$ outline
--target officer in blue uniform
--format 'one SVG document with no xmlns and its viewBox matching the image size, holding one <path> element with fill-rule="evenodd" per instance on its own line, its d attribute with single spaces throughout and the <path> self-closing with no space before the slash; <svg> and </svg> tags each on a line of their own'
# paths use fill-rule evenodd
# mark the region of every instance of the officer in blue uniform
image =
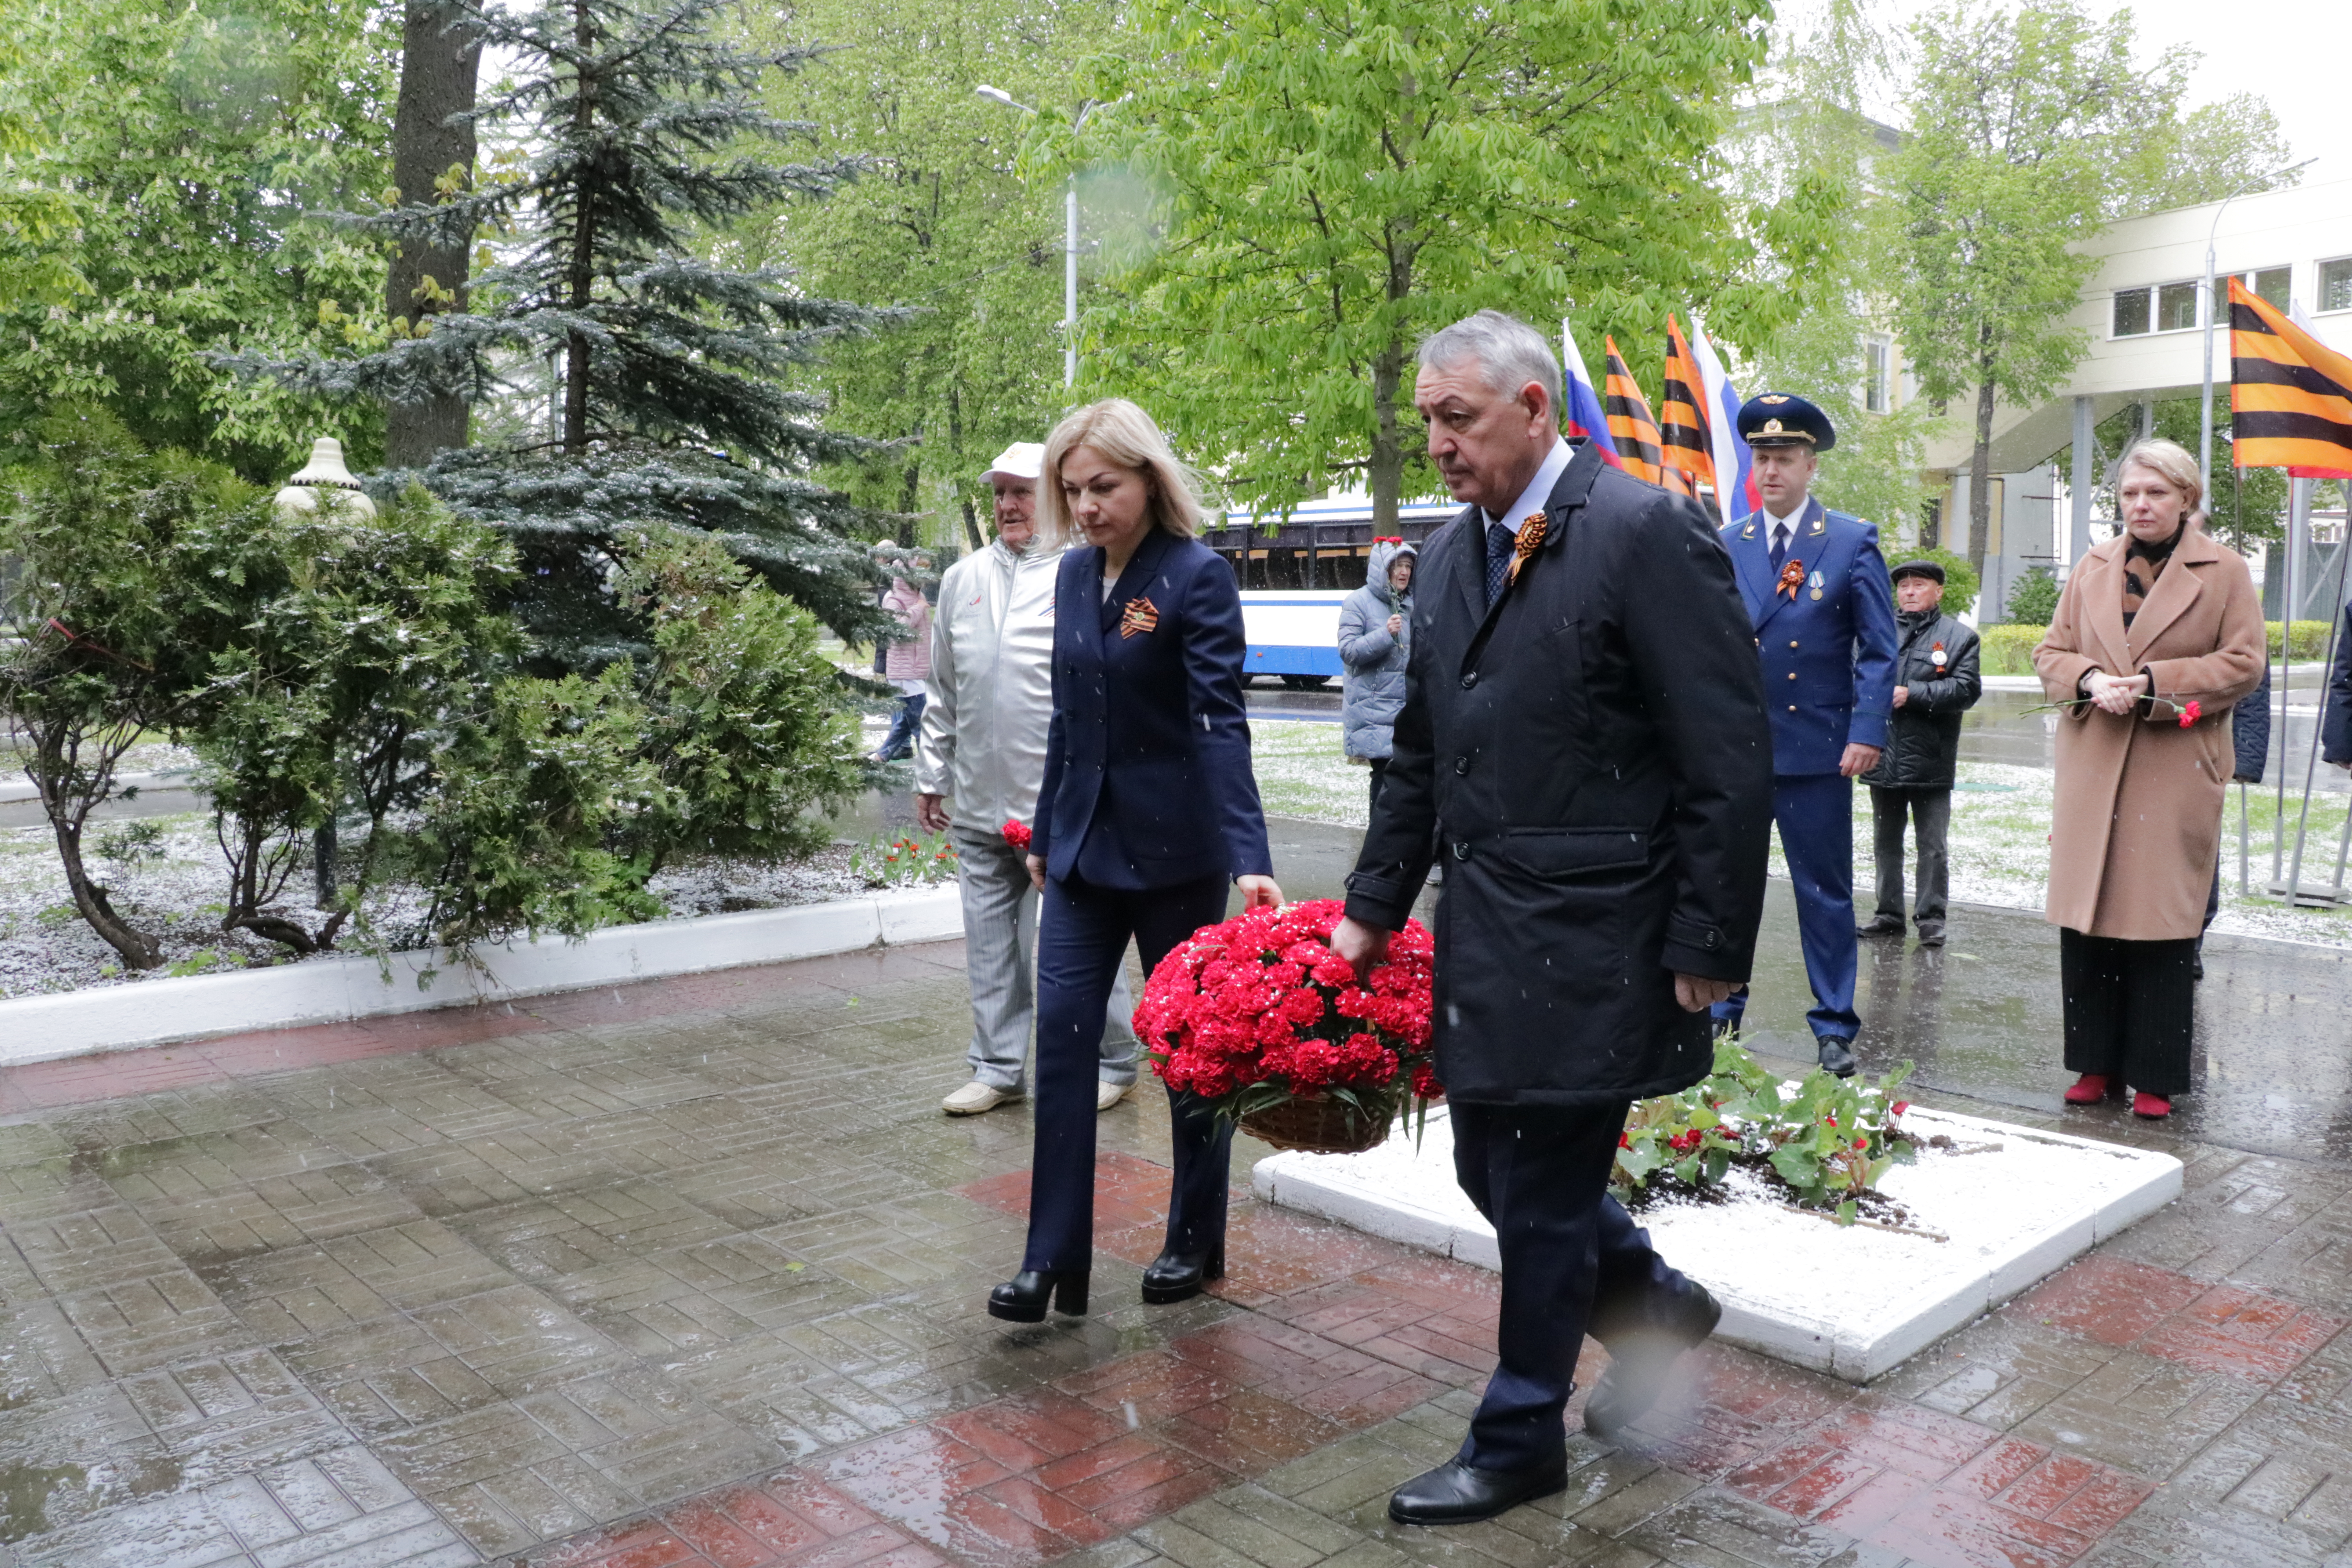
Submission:
<svg viewBox="0 0 2352 1568">
<path fill-rule="evenodd" d="M 1898 632 L 1891 589 L 1874 525 L 1825 508 L 1809 494 L 1820 454 L 1834 446 L 1834 429 L 1821 410 L 1801 396 L 1768 392 L 1747 402 L 1737 427 L 1750 446 L 1761 509 L 1722 530 L 1755 631 L 1773 739 L 1773 815 L 1797 896 L 1802 952 L 1816 1005 L 1808 1014 L 1822 1067 L 1843 1078 L 1855 1070 L 1857 941 L 1853 909 L 1852 781 L 1879 763 L 1891 712 Z M 1718 1026 L 1738 1027 L 1746 997 L 1738 994 L 1713 1008 Z"/>
</svg>

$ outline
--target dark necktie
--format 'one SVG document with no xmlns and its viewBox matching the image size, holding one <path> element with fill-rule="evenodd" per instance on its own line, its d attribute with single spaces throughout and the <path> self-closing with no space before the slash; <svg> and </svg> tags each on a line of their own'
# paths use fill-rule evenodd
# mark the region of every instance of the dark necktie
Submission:
<svg viewBox="0 0 2352 1568">
<path fill-rule="evenodd" d="M 1486 528 L 1486 603 L 1490 607 L 1499 596 L 1507 580 L 1510 563 L 1514 556 L 1517 540 L 1514 531 L 1502 522 L 1490 521 Z"/>
<path fill-rule="evenodd" d="M 1772 530 L 1773 543 L 1770 553 L 1770 563 L 1776 580 L 1784 567 L 1791 531 L 1788 525 L 1774 523 Z"/>
</svg>

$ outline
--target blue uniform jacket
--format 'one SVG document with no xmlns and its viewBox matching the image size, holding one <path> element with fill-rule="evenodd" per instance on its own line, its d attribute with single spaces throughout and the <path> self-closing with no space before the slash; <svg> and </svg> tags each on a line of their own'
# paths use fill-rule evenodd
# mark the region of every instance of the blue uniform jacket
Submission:
<svg viewBox="0 0 2352 1568">
<path fill-rule="evenodd" d="M 1803 582 L 1792 597 L 1777 590 L 1766 514 L 1759 510 L 1722 530 L 1757 638 L 1767 713 L 1772 729 L 1774 774 L 1792 776 L 1838 773 L 1848 743 L 1885 748 L 1891 709 L 1898 633 L 1891 586 L 1874 526 L 1810 499 L 1791 540 L 1788 561 L 1802 565 Z"/>
<path fill-rule="evenodd" d="M 1246 646 L 1239 599 L 1231 567 L 1213 550 L 1154 527 L 1132 556 L 1106 603 L 1102 596 L 1103 551 L 1083 546 L 1066 552 L 1055 580 L 1051 716 L 1045 763 L 1031 847 L 1056 880 L 1076 874 L 1096 886 L 1133 889 L 1172 886 L 1213 876 L 1271 875 L 1270 851 L 1252 765 L 1242 685 Z"/>
</svg>

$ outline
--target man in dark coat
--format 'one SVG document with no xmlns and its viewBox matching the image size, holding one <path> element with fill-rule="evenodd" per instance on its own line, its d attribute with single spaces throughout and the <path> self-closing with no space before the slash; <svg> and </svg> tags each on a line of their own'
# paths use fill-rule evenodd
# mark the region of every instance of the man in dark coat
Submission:
<svg viewBox="0 0 2352 1568">
<path fill-rule="evenodd" d="M 1416 394 L 1432 458 L 1455 499 L 1472 503 L 1423 546 L 1411 653 L 1389 768 L 1332 944 L 1362 971 L 1377 962 L 1421 889 L 1433 843 L 1448 863 L 1435 934 L 1434 1046 L 1448 1094 L 1457 1179 L 1496 1231 L 1503 1276 L 1496 1368 L 1458 1458 L 1398 1489 L 1389 1510 L 1398 1521 L 1437 1525 L 1486 1518 L 1565 1486 L 1564 1404 L 1587 1327 L 1612 1351 L 1612 1364 L 1587 1403 L 1587 1428 L 1612 1433 L 1642 1414 L 1675 1356 L 1712 1331 L 1721 1309 L 1655 1254 L 1606 1187 L 1630 1102 L 1688 1087 L 1712 1068 L 1708 1006 L 1748 979 L 1765 886 L 1772 758 L 1754 646 L 1728 558 L 1699 505 L 1629 477 L 1559 437 L 1559 369 L 1542 336 L 1511 317 L 1483 310 L 1423 342 Z"/>
<path fill-rule="evenodd" d="M 1915 828 L 1918 864 L 1915 917 L 1921 946 L 1942 946 L 1947 915 L 1948 826 L 1963 713 L 1981 696 L 1979 638 L 1974 632 L 1941 608 L 1945 570 L 1933 561 L 1916 559 L 1892 569 L 1898 622 L 1893 708 L 1879 763 L 1862 777 L 1872 792 L 1878 904 L 1873 920 L 1857 930 L 1864 937 L 1901 936 L 1904 929 L 1904 838 L 1906 816 Z"/>
</svg>

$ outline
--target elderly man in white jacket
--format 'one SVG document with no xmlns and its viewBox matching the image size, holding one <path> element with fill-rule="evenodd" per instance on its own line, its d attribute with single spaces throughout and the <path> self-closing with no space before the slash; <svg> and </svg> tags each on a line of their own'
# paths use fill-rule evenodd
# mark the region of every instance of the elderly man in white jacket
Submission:
<svg viewBox="0 0 2352 1568">
<path fill-rule="evenodd" d="M 1032 824 L 1043 779 L 1050 710 L 1054 592 L 1059 553 L 1034 543 L 1034 511 L 1043 444 L 1015 443 L 982 475 L 993 489 L 997 541 L 950 566 L 942 581 L 932 630 L 928 696 L 916 757 L 917 813 L 926 830 L 950 830 L 957 851 L 974 1023 L 969 1060 L 973 1079 L 943 1100 L 947 1114 L 971 1116 L 1023 1096 L 1034 1016 L 1034 952 L 1038 900 L 1023 856 L 1003 835 L 1005 823 Z M 1117 1105 L 1135 1086 L 1140 1048 L 1129 1021 L 1134 1006 L 1123 977 L 1114 980 L 1098 1070 L 1097 1110 Z"/>
</svg>

